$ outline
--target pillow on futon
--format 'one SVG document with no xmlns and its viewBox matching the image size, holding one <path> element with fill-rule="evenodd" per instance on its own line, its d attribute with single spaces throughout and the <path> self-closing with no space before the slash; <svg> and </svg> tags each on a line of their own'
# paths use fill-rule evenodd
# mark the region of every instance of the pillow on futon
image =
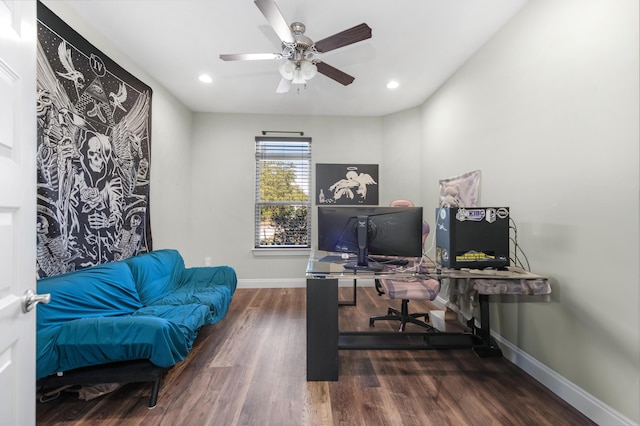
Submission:
<svg viewBox="0 0 640 426">
<path fill-rule="evenodd" d="M 80 318 L 103 316 L 117 316 L 131 313 L 139 309 L 143 306 L 136 289 L 130 269 L 123 262 L 115 262 L 91 267 L 81 270 L 41 279 L 37 283 L 38 294 L 51 294 L 51 300 L 49 304 L 39 304 L 37 311 L 37 325 L 38 329 L 60 324 Z"/>
<path fill-rule="evenodd" d="M 180 277 L 185 268 L 184 260 L 177 250 L 169 249 L 164 250 L 158 250 L 129 258 L 122 261 L 129 266 L 141 301 L 146 305 L 152 305 L 160 299 L 175 290 L 180 282 Z"/>
</svg>

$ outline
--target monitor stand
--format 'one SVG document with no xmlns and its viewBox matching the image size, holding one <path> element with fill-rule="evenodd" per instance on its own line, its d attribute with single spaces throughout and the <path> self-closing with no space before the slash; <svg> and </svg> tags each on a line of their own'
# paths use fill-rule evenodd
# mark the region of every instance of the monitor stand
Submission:
<svg viewBox="0 0 640 426">
<path fill-rule="evenodd" d="M 359 271 L 358 270 L 364 271 L 379 272 L 384 269 L 384 265 L 380 263 L 376 262 L 368 262 L 364 265 L 362 265 L 357 262 L 349 262 L 345 264 L 343 268 L 353 270 Z"/>
<path fill-rule="evenodd" d="M 357 262 L 349 262 L 343 266 L 347 269 L 370 271 L 377 272 L 381 271 L 384 267 L 382 264 L 368 260 L 369 219 L 367 215 L 359 215 L 357 218 L 357 242 L 358 240 Z"/>
</svg>

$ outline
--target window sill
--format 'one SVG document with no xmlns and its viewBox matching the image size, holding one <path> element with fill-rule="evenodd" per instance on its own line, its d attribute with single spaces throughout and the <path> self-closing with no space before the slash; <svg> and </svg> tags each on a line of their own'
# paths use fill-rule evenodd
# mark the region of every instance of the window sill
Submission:
<svg viewBox="0 0 640 426">
<path fill-rule="evenodd" d="M 300 256 L 309 257 L 311 252 L 311 248 L 253 248 L 253 253 L 254 257 L 259 257 L 282 256 Z"/>
</svg>

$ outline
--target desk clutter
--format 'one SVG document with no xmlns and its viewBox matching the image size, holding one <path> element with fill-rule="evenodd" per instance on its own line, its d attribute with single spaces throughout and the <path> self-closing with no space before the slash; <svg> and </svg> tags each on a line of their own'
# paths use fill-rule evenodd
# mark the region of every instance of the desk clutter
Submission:
<svg viewBox="0 0 640 426">
<path fill-rule="evenodd" d="M 510 267 L 505 271 L 485 270 L 451 271 L 443 273 L 447 278 L 442 280 L 441 298 L 445 301 L 445 306 L 456 312 L 466 321 L 479 317 L 480 313 L 479 299 L 481 295 L 487 296 L 500 295 L 523 296 L 542 296 L 551 294 L 551 288 L 548 279 L 515 267 Z"/>
</svg>

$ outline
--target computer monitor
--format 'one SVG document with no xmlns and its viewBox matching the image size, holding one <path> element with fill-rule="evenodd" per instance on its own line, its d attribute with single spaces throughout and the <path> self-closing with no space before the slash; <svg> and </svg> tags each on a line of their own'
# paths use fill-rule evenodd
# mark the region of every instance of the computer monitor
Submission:
<svg viewBox="0 0 640 426">
<path fill-rule="evenodd" d="M 408 257 L 422 257 L 422 237 L 423 215 L 422 207 L 372 207 L 350 206 L 318 206 L 318 249 L 329 252 L 348 253 L 357 254 L 357 262 L 348 262 L 345 267 L 353 269 L 376 270 L 383 269 L 380 263 L 371 261 L 370 255 Z"/>
</svg>

